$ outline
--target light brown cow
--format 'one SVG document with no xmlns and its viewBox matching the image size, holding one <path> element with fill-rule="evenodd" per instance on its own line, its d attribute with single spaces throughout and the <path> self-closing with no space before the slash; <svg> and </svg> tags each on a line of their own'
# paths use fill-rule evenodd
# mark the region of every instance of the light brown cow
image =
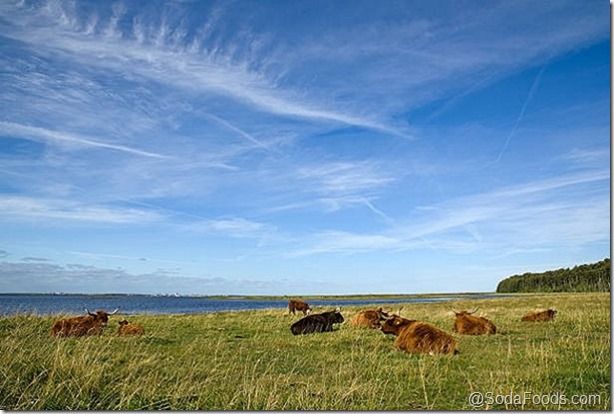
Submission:
<svg viewBox="0 0 614 414">
<path fill-rule="evenodd" d="M 386 334 L 393 334 L 397 337 L 393 345 L 398 349 L 410 353 L 427 353 L 432 355 L 437 353 L 448 354 L 458 354 L 457 341 L 450 335 L 444 331 L 429 324 L 424 322 L 413 320 L 408 320 L 397 315 L 393 315 L 382 324 L 381 330 Z"/>
<path fill-rule="evenodd" d="M 530 322 L 540 322 L 553 321 L 557 313 L 556 309 L 549 309 L 544 311 L 534 311 L 529 313 L 521 318 L 521 321 Z"/>
<path fill-rule="evenodd" d="M 381 323 L 391 316 L 380 307 L 376 310 L 364 310 L 355 315 L 350 322 L 351 325 L 355 327 L 362 327 L 367 328 L 378 329 L 381 327 Z"/>
<path fill-rule="evenodd" d="M 109 316 L 117 313 L 118 309 L 116 309 L 110 313 L 100 310 L 95 313 L 92 313 L 85 309 L 87 315 L 59 320 L 54 323 L 51 330 L 51 335 L 58 337 L 96 335 L 100 335 L 107 324 Z"/>
<path fill-rule="evenodd" d="M 144 334 L 144 328 L 140 325 L 132 323 L 124 319 L 125 320 L 119 321 L 118 336 L 136 336 Z"/>
<path fill-rule="evenodd" d="M 295 299 L 291 299 L 288 304 L 289 312 L 290 313 L 295 314 L 296 311 L 302 311 L 304 315 L 308 315 L 311 311 L 310 305 L 301 300 Z"/>
<path fill-rule="evenodd" d="M 467 311 L 458 311 L 452 310 L 455 314 L 455 321 L 453 327 L 453 331 L 465 335 L 477 335 L 496 334 L 496 326 L 489 320 L 483 317 L 480 317 L 472 315 L 478 310 L 477 308 L 471 312 Z"/>
</svg>

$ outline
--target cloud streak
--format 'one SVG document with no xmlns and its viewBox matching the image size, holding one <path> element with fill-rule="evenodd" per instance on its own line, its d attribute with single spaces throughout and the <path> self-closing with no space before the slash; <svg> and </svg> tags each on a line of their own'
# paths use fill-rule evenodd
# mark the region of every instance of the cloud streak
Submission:
<svg viewBox="0 0 614 414">
<path fill-rule="evenodd" d="M 504 144 L 495 161 L 496 162 L 500 161 L 504 153 L 507 149 L 512 138 L 515 134 L 524 116 L 527 107 L 533 98 L 539 86 L 540 81 L 543 74 L 546 66 L 544 65 L 540 69 L 533 82 L 525 100 L 522 106 L 519 114 L 516 120 L 512 129 L 506 138 Z"/>
<path fill-rule="evenodd" d="M 405 224 L 393 225 L 383 232 L 374 234 L 362 234 L 328 231 L 314 235 L 309 246 L 296 249 L 290 256 L 303 256 L 325 253 L 346 253 L 413 250 L 427 247 L 455 251 L 469 251 L 484 247 L 493 248 L 492 244 L 475 237 L 475 233 L 469 233 L 469 239 L 463 236 L 468 225 L 488 225 L 497 229 L 497 246 L 503 244 L 515 248 L 535 244 L 581 244 L 607 240 L 607 235 L 602 230 L 609 220 L 607 197 L 589 198 L 575 202 L 543 200 L 544 196 L 557 189 L 608 180 L 610 174 L 605 171 L 596 171 L 537 181 L 490 192 L 461 198 L 420 210 L 430 214 L 415 216 L 416 224 Z M 442 240 L 430 239 L 441 236 Z M 591 217 L 582 221 L 581 217 Z M 505 240 L 507 234 L 510 240 Z M 488 240 L 494 239 L 489 235 Z"/>
<path fill-rule="evenodd" d="M 4 219 L 53 219 L 65 221 L 120 224 L 138 224 L 160 220 L 161 216 L 154 212 L 134 209 L 85 205 L 57 199 L 44 199 L 29 197 L 7 196 L 0 196 L 0 208 L 3 212 Z"/>
<path fill-rule="evenodd" d="M 0 121 L 0 127 L 4 135 L 18 137 L 31 140 L 40 141 L 57 145 L 59 143 L 79 148 L 91 148 L 108 149 L 135 155 L 154 158 L 167 159 L 171 157 L 155 153 L 132 148 L 122 145 L 110 144 L 73 134 L 64 132 L 60 132 L 38 127 L 23 125 L 11 122 Z"/>
</svg>

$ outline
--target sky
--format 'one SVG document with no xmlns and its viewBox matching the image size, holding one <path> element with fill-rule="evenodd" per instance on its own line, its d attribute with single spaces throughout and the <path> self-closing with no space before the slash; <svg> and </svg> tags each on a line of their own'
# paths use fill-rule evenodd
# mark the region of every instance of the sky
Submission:
<svg viewBox="0 0 614 414">
<path fill-rule="evenodd" d="M 598 261 L 610 255 L 609 3 L 605 1 L 276 1 L 257 1 L 82 1 L 0 1 L 0 292 L 163 293 L 198 294 L 264 294 L 277 295 L 494 291 L 499 280 L 510 275 Z"/>
</svg>

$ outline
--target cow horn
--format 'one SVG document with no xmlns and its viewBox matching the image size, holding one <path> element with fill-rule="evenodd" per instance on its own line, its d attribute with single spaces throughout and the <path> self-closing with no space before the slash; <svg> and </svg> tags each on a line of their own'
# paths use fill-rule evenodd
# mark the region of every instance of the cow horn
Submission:
<svg viewBox="0 0 614 414">
<path fill-rule="evenodd" d="M 116 308 L 113 312 L 109 313 L 109 315 L 113 315 L 117 313 L 119 309 L 120 308 Z"/>
<path fill-rule="evenodd" d="M 95 316 L 93 315 L 96 315 L 90 312 L 89 311 L 86 307 L 85 309 L 85 312 L 89 315 Z"/>
<path fill-rule="evenodd" d="M 339 307 L 336 307 L 335 311 L 338 312 L 342 311 L 340 310 L 342 309 L 338 306 Z"/>
<path fill-rule="evenodd" d="M 476 313 L 479 309 L 480 308 L 476 308 L 471 312 L 469 313 L 472 314 Z"/>
</svg>

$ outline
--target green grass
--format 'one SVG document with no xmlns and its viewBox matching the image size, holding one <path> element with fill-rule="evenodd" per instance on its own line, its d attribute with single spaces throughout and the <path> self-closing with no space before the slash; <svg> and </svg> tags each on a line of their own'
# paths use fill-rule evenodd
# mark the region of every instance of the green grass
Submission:
<svg viewBox="0 0 614 414">
<path fill-rule="evenodd" d="M 430 322 L 450 332 L 453 320 L 448 308 L 471 308 L 475 306 L 495 322 L 501 334 L 489 337 L 459 337 L 461 354 L 454 356 L 409 355 L 394 350 L 391 339 L 378 331 L 355 329 L 344 323 L 336 332 L 295 337 L 289 331 L 290 324 L 298 319 L 281 310 L 253 311 L 194 315 L 135 316 L 130 319 L 143 325 L 147 331 L 144 337 L 124 338 L 114 336 L 120 317 L 112 317 L 109 327 L 101 337 L 59 339 L 48 337 L 53 317 L 21 316 L 0 318 L 0 408 L 17 410 L 154 409 L 283 409 L 370 410 L 469 409 L 468 396 L 473 391 L 498 394 L 564 394 L 569 400 L 573 395 L 599 394 L 600 402 L 582 406 L 566 405 L 561 409 L 610 409 L 610 296 L 604 293 L 525 295 L 485 300 L 465 300 L 451 303 L 405 304 L 402 316 Z M 527 310 L 555 307 L 560 311 L 553 323 L 529 324 L 518 321 Z M 481 408 L 558 409 L 556 405 L 534 405 L 530 400 L 523 406 L 500 404 Z M 347 322 L 358 307 L 342 309 Z"/>
</svg>

